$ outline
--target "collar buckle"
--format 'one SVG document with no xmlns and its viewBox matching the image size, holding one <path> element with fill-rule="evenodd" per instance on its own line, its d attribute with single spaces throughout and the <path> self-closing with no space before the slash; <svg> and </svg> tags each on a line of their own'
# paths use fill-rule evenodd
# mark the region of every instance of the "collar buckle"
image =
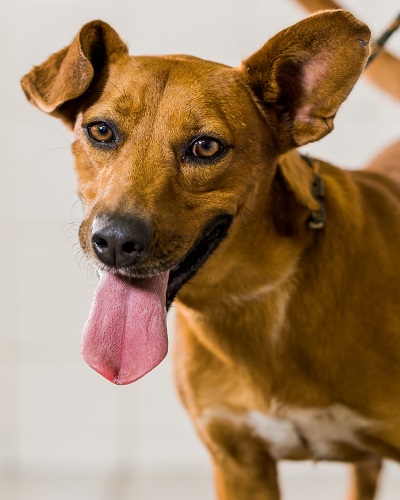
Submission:
<svg viewBox="0 0 400 500">
<path fill-rule="evenodd" d="M 319 230 L 324 228 L 326 221 L 325 198 L 325 189 L 324 182 L 321 176 L 319 175 L 318 170 L 317 162 L 313 159 L 304 155 L 300 155 L 305 162 L 313 171 L 314 177 L 311 187 L 311 193 L 314 198 L 319 204 L 319 208 L 311 213 L 308 218 L 307 221 L 308 228 L 312 230 Z"/>
</svg>

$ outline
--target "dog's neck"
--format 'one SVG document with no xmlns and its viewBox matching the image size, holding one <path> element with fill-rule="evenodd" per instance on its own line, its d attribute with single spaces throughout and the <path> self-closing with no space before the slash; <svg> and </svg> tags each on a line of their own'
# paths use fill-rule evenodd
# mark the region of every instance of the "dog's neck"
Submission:
<svg viewBox="0 0 400 500">
<path fill-rule="evenodd" d="M 255 196 L 250 197 L 251 203 L 244 206 L 236 216 L 227 237 L 198 273 L 179 293 L 178 299 L 186 306 L 201 313 L 218 316 L 223 307 L 230 308 L 230 314 L 237 309 L 239 314 L 252 304 L 257 306 L 256 296 L 264 305 L 269 301 L 276 302 L 275 294 L 284 294 L 299 279 L 296 273 L 300 261 L 312 270 L 313 278 L 322 280 L 320 263 L 313 261 L 313 247 L 329 247 L 334 240 L 343 241 L 343 234 L 357 234 L 363 226 L 363 215 L 361 211 L 354 212 L 354 202 L 360 195 L 353 178 L 354 173 L 342 170 L 320 161 L 313 161 L 313 167 L 317 163 L 319 174 L 325 185 L 326 223 L 324 227 L 310 228 L 310 218 L 321 210 L 322 205 L 321 194 L 313 192 L 315 173 L 297 151 L 293 150 L 278 158 L 274 163 L 272 181 L 260 182 Z"/>
<path fill-rule="evenodd" d="M 226 238 L 214 254 L 198 273 L 179 294 L 180 301 L 191 308 L 210 314 L 215 305 L 216 314 L 224 302 L 230 308 L 231 302 L 237 306 L 245 305 L 256 297 L 265 300 L 265 296 L 274 290 L 289 284 L 304 250 L 312 243 L 317 228 L 323 231 L 322 204 L 320 191 L 316 192 L 313 186 L 320 177 L 309 165 L 309 160 L 304 160 L 296 150 L 277 158 L 271 165 L 265 166 L 271 174 L 257 184 L 256 191 L 247 204 L 240 208 Z M 210 294 L 215 295 L 215 301 L 209 301 Z M 314 222 L 316 227 L 310 227 L 310 221 Z"/>
</svg>

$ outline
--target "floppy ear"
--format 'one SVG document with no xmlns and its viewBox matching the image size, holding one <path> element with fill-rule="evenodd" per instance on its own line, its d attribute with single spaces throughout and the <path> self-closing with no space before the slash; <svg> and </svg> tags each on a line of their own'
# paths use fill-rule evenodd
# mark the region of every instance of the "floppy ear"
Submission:
<svg viewBox="0 0 400 500">
<path fill-rule="evenodd" d="M 349 13 L 343 10 L 332 10 L 317 13 L 279 33 L 265 44 L 260 50 L 243 62 L 240 69 L 248 85 L 271 123 L 271 130 L 276 134 L 275 141 L 278 148 L 282 151 L 320 139 L 333 129 L 333 120 L 340 105 L 346 98 L 360 75 L 369 54 L 370 31 L 366 25 L 356 19 Z"/>
<path fill-rule="evenodd" d="M 78 99 L 86 93 L 91 85 L 101 86 L 102 82 L 106 76 L 108 63 L 120 56 L 128 53 L 127 47 L 121 40 L 116 32 L 107 24 L 101 21 L 92 21 L 84 26 L 69 46 L 54 54 L 42 64 L 33 68 L 31 72 L 24 76 L 21 81 L 22 87 L 29 101 L 43 111 L 62 118 L 68 124 L 72 126 L 82 100 Z"/>
</svg>

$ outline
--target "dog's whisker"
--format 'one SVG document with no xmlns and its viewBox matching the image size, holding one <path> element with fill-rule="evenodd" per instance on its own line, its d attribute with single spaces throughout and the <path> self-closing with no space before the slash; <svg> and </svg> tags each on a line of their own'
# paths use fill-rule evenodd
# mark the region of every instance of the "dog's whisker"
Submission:
<svg viewBox="0 0 400 500">
<path fill-rule="evenodd" d="M 49 148 L 38 153 L 36 156 L 37 159 L 40 159 L 49 154 L 55 152 L 61 152 L 70 151 L 70 147 L 55 147 L 53 148 Z"/>
<path fill-rule="evenodd" d="M 243 218 L 243 213 L 238 214 L 240 215 L 240 218 L 243 231 L 244 235 L 246 232 L 246 228 Z"/>
<path fill-rule="evenodd" d="M 78 197 L 73 203 L 71 208 L 74 209 L 77 204 L 81 202 L 80 201 Z"/>
<path fill-rule="evenodd" d="M 126 89 L 121 90 L 114 82 L 110 82 L 110 83 L 119 93 L 120 97 L 128 97 L 129 93 L 127 93 Z M 119 80 L 118 83 L 122 85 L 123 88 L 124 86 L 123 81 L 121 80 Z"/>
<path fill-rule="evenodd" d="M 263 221 L 250 209 L 248 207 L 244 207 L 243 211 L 241 213 L 248 218 L 250 222 L 256 222 L 261 225 L 264 225 Z"/>
</svg>

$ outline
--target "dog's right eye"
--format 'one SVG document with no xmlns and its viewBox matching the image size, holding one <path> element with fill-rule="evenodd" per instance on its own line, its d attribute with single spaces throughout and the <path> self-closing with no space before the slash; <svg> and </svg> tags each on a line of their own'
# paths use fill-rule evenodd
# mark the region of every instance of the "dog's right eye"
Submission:
<svg viewBox="0 0 400 500">
<path fill-rule="evenodd" d="M 103 122 L 98 122 L 91 124 L 87 125 L 86 129 L 89 136 L 93 141 L 100 143 L 111 143 L 115 141 L 115 137 L 114 133 L 111 128 L 107 123 Z"/>
<path fill-rule="evenodd" d="M 209 136 L 201 136 L 194 139 L 189 146 L 186 151 L 184 158 L 190 161 L 197 163 L 207 163 L 212 162 L 225 153 L 227 149 L 226 145 L 221 139 Z"/>
</svg>

